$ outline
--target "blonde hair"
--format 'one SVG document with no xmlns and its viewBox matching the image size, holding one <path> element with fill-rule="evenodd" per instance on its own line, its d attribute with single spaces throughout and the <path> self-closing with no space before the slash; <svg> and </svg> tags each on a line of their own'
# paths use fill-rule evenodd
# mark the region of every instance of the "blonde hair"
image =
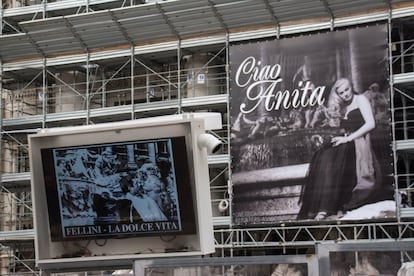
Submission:
<svg viewBox="0 0 414 276">
<path fill-rule="evenodd" d="M 329 115 L 343 117 L 345 114 L 345 103 L 343 99 L 338 95 L 337 90 L 338 88 L 346 83 L 348 83 L 352 90 L 353 92 L 353 87 L 352 83 L 349 79 L 345 78 L 340 78 L 335 82 L 330 91 L 330 94 L 328 100 L 328 112 L 333 114 Z"/>
</svg>

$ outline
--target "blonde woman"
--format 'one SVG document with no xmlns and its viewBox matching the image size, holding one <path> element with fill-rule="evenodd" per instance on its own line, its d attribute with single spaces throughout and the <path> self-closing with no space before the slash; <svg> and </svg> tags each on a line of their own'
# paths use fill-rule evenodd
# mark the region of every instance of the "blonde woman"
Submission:
<svg viewBox="0 0 414 276">
<path fill-rule="evenodd" d="M 314 154 L 310 163 L 307 180 L 302 190 L 300 211 L 297 219 L 310 219 L 321 220 L 331 216 L 335 218 L 342 216 L 343 212 L 357 208 L 365 204 L 372 203 L 379 200 L 384 196 L 377 192 L 379 169 L 370 143 L 370 133 L 375 127 L 375 121 L 370 102 L 365 96 L 354 93 L 352 84 L 347 78 L 340 78 L 332 87 L 329 99 L 328 108 L 341 115 L 340 125 L 341 133 L 331 139 L 331 143 L 324 146 Z"/>
</svg>

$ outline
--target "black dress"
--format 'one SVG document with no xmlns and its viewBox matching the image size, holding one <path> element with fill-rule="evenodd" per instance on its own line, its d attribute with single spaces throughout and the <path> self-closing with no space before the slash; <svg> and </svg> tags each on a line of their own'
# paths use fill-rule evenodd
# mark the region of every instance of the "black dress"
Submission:
<svg viewBox="0 0 414 276">
<path fill-rule="evenodd" d="M 356 157 L 354 140 L 334 147 L 329 143 L 326 144 L 314 154 L 310 162 L 306 183 L 303 188 L 300 200 L 301 204 L 301 208 L 297 218 L 300 219 L 312 219 L 320 212 L 325 212 L 329 215 L 336 215 L 338 211 L 347 209 L 346 205 L 351 201 L 353 190 L 357 183 Z M 341 121 L 341 127 L 348 133 L 352 133 L 361 127 L 365 122 L 359 109 L 355 109 L 348 113 L 348 118 Z"/>
</svg>

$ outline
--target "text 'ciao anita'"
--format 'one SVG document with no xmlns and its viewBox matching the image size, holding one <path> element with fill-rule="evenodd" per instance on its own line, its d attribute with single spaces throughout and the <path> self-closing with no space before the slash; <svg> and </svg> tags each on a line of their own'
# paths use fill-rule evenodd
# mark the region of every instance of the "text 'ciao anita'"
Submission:
<svg viewBox="0 0 414 276">
<path fill-rule="evenodd" d="M 311 81 L 299 81 L 298 86 L 291 91 L 287 90 L 282 91 L 278 86 L 284 80 L 280 77 L 282 68 L 281 64 L 262 65 L 261 61 L 257 61 L 254 57 L 250 56 L 242 61 L 236 72 L 235 81 L 238 87 L 242 88 L 246 88 L 246 98 L 249 102 L 240 104 L 240 111 L 246 114 L 250 113 L 257 109 L 262 103 L 267 111 L 278 110 L 282 107 L 284 109 L 306 107 L 324 104 L 324 96 L 325 86 L 314 86 Z"/>
</svg>

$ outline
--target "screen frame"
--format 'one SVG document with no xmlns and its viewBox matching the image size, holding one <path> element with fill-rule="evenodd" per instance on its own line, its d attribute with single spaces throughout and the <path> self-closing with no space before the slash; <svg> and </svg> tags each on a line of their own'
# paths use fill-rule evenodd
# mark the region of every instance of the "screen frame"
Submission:
<svg viewBox="0 0 414 276">
<path fill-rule="evenodd" d="M 136 236 L 144 237 L 147 236 L 196 234 L 194 207 L 194 202 L 187 199 L 192 197 L 192 189 L 190 181 L 188 158 L 185 136 L 172 137 L 127 141 L 122 141 L 99 144 L 89 144 L 72 146 L 44 148 L 41 149 L 42 161 L 48 209 L 48 217 L 50 233 L 52 242 L 60 241 L 88 239 L 93 240 L 99 239 L 120 238 L 124 238 Z M 57 175 L 56 174 L 56 161 L 53 154 L 54 150 L 88 149 L 86 148 L 99 147 L 133 144 L 146 144 L 159 142 L 160 141 L 171 141 L 171 150 L 174 174 L 175 186 L 177 193 L 178 220 L 179 229 L 173 230 L 135 231 L 120 231 L 125 227 L 129 229 L 134 229 L 139 226 L 135 223 L 118 223 L 108 224 L 96 222 L 91 225 L 74 225 L 72 229 L 78 233 L 71 236 L 65 234 L 65 226 L 62 221 L 63 213 L 62 205 L 60 201 L 61 195 L 59 191 Z M 91 233 L 87 230 L 89 226 L 106 233 Z M 140 225 L 147 227 L 155 227 L 156 224 L 147 222 Z M 118 231 L 108 231 L 109 226 L 112 229 L 121 229 Z"/>
<path fill-rule="evenodd" d="M 199 143 L 199 137 L 209 130 L 222 129 L 222 117 L 220 113 L 212 112 L 201 112 L 199 113 L 187 113 L 144 118 L 124 121 L 67 127 L 46 128 L 28 136 L 29 153 L 31 170 L 31 180 L 36 266 L 42 269 L 52 271 L 66 269 L 83 269 L 87 267 L 104 267 L 110 262 L 112 266 L 123 265 L 137 259 L 188 256 L 199 256 L 215 253 L 215 243 L 210 189 L 208 155 L 206 147 Z M 185 136 L 186 142 L 190 181 L 192 188 L 192 197 L 188 199 L 193 201 L 194 207 L 196 234 L 190 234 L 162 236 L 133 237 L 118 239 L 110 239 L 63 241 L 51 242 L 49 223 L 47 213 L 47 199 L 42 166 L 41 153 L 42 148 L 58 147 L 117 142 L 121 140 L 125 141 L 172 137 Z"/>
<path fill-rule="evenodd" d="M 357 243 L 324 243 L 316 244 L 316 250 L 318 259 L 319 267 L 319 272 L 323 275 L 330 275 L 331 271 L 331 262 L 330 253 L 351 252 L 398 252 L 413 251 L 414 245 L 413 241 L 401 241 L 385 241 L 365 242 L 361 241 Z"/>
</svg>

